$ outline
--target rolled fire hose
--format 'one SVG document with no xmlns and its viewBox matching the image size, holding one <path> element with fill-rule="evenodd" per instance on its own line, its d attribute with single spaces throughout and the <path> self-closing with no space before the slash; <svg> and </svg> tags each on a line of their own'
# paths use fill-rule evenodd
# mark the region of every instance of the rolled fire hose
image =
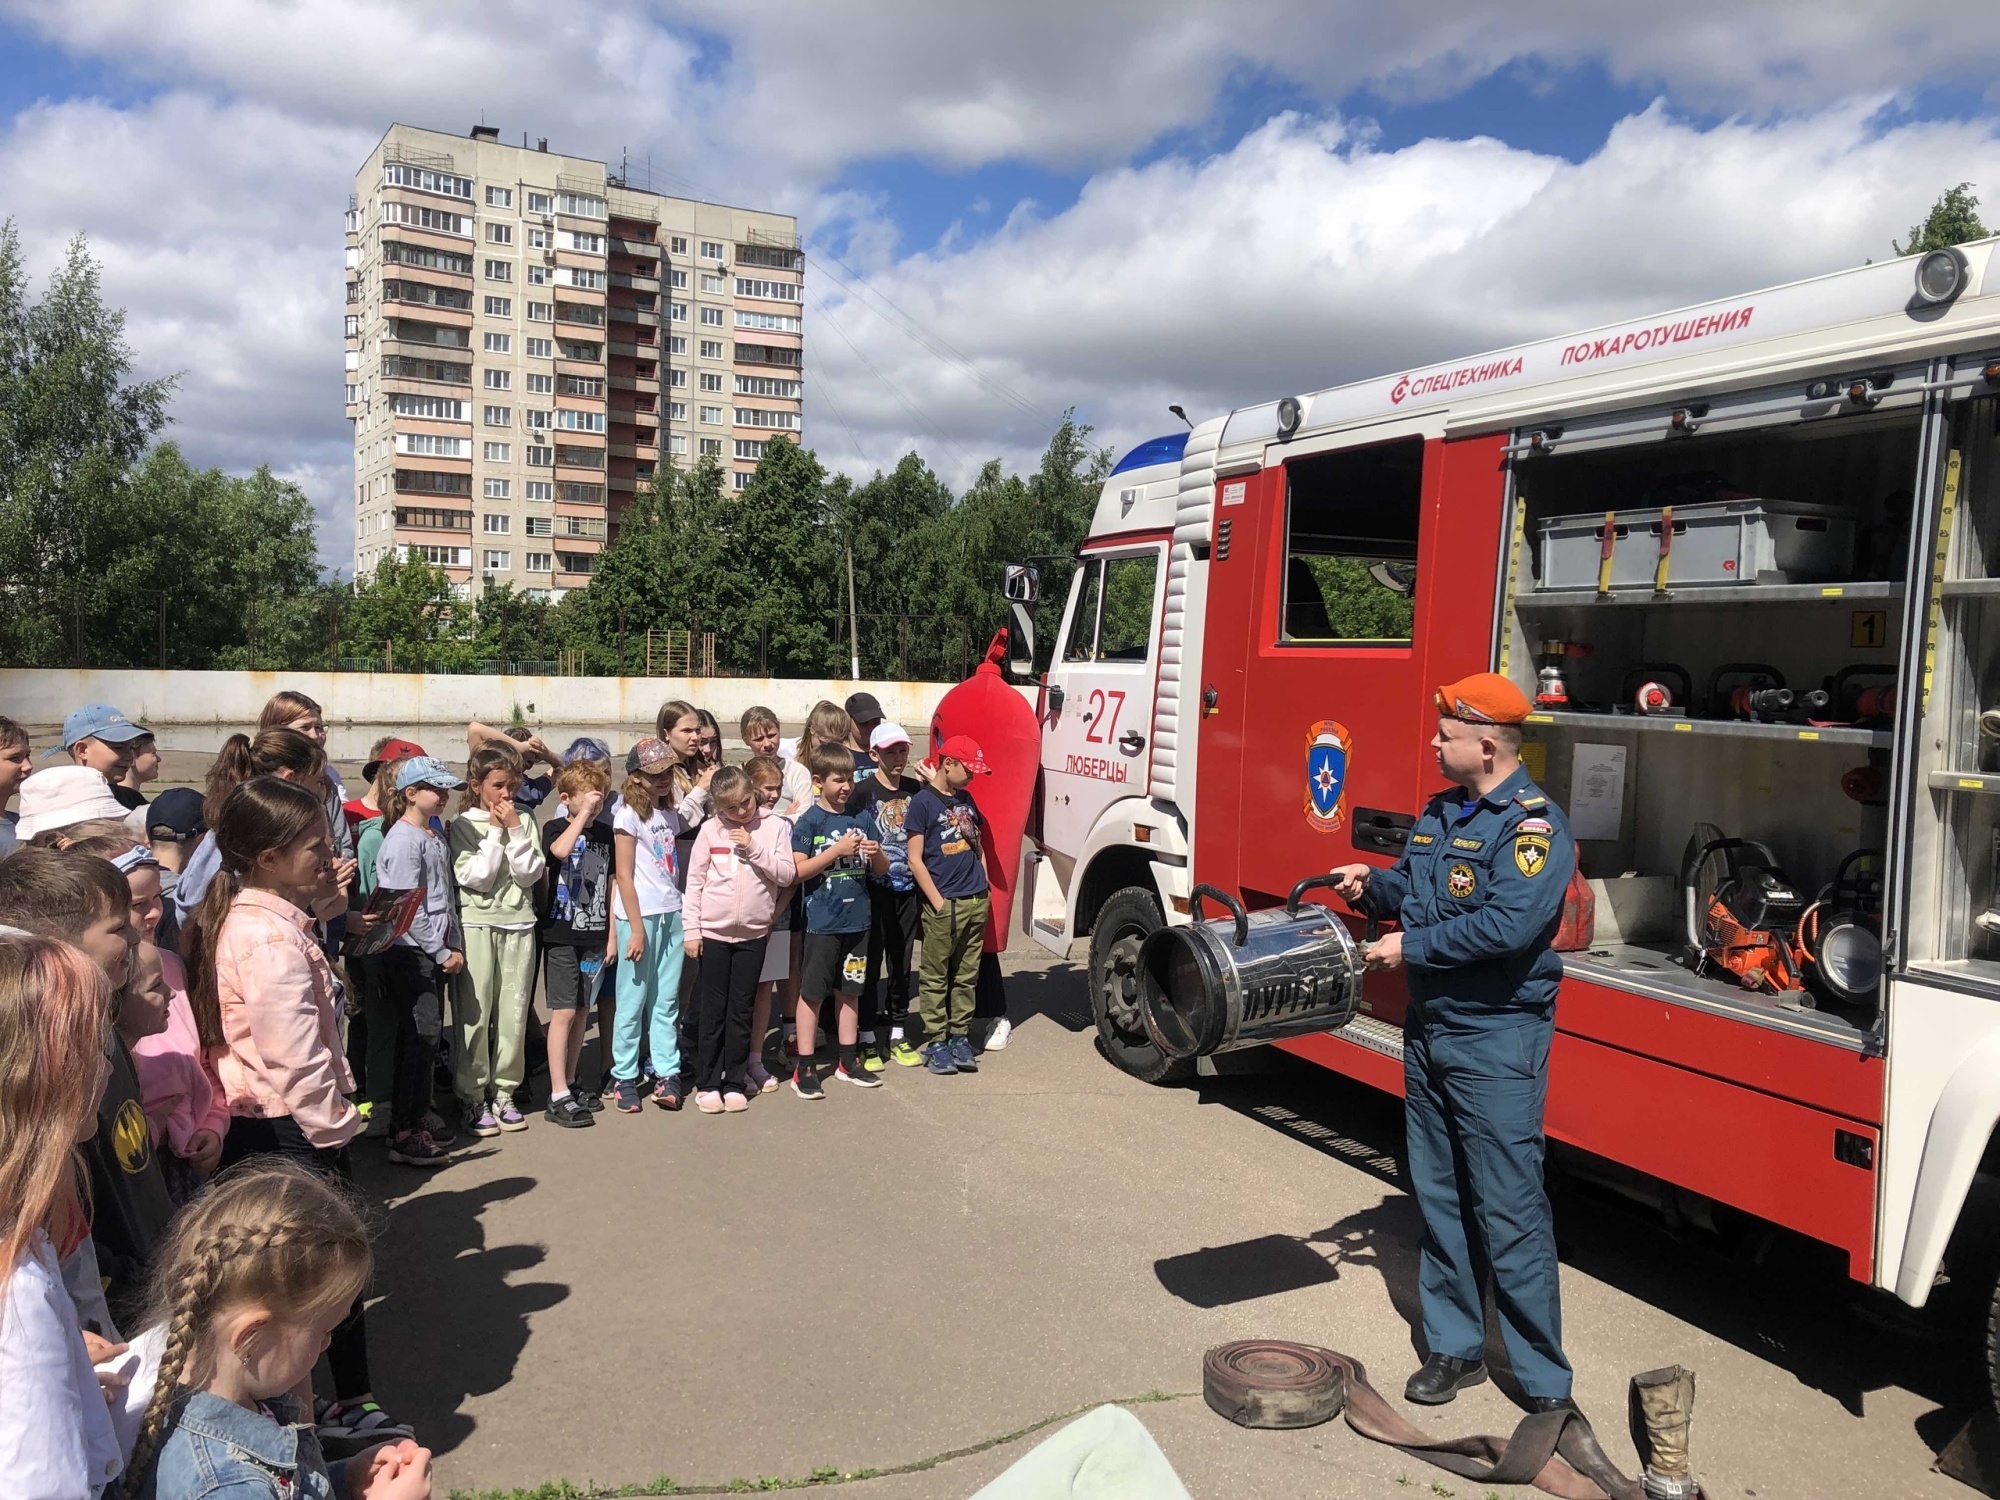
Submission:
<svg viewBox="0 0 2000 1500">
<path fill-rule="evenodd" d="M 1693 1374 L 1676 1366 L 1634 1376 L 1629 1400 L 1633 1440 L 1646 1466 L 1643 1479 L 1629 1479 L 1609 1460 L 1588 1420 L 1574 1408 L 1530 1414 L 1506 1437 L 1484 1434 L 1440 1440 L 1409 1422 L 1373 1388 L 1360 1361 L 1332 1350 L 1285 1341 L 1249 1340 L 1212 1348 L 1204 1358 L 1204 1397 L 1213 1410 L 1242 1426 L 1301 1428 L 1341 1414 L 1355 1433 L 1484 1485 L 1529 1484 L 1563 1500 L 1699 1500 L 1701 1493 L 1686 1466 L 1694 1387 Z"/>
</svg>

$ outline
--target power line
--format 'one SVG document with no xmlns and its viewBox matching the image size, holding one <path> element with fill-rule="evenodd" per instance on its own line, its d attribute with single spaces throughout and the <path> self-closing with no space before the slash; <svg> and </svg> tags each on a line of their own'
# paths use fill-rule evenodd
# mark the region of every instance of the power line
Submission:
<svg viewBox="0 0 2000 1500">
<path fill-rule="evenodd" d="M 824 381 L 820 380 L 812 368 L 808 366 L 805 371 L 806 379 L 811 382 L 848 436 L 858 458 L 865 467 L 870 462 L 862 448 L 853 430 L 833 401 Z"/>
<path fill-rule="evenodd" d="M 954 441 L 942 432 L 933 428 L 923 414 L 898 386 L 885 375 L 854 342 L 821 299 L 819 310 L 819 317 L 830 325 L 856 356 L 892 393 L 910 415 L 919 428 L 955 454 L 961 464 L 969 463 L 967 455 Z"/>
</svg>

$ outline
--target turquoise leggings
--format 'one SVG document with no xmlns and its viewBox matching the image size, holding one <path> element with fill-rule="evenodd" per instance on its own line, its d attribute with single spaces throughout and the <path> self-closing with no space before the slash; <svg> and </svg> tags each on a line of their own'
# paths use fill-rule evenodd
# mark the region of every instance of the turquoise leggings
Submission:
<svg viewBox="0 0 2000 1500">
<path fill-rule="evenodd" d="M 652 1076 L 672 1079 L 680 1073 L 677 1027 L 680 979 L 684 958 L 682 916 L 679 911 L 640 918 L 646 951 L 636 963 L 624 959 L 631 928 L 624 919 L 615 919 L 617 952 L 615 1004 L 611 1043 L 612 1075 L 617 1081 L 636 1082 L 640 1075 L 640 1047 L 642 1035 L 647 1039 Z"/>
</svg>

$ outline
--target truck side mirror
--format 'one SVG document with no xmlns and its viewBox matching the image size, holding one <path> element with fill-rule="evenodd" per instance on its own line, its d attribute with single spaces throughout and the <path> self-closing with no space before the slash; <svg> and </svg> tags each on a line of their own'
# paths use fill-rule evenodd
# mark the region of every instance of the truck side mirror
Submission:
<svg viewBox="0 0 2000 1500">
<path fill-rule="evenodd" d="M 1035 646 L 1032 614 L 1027 602 L 1010 602 L 1010 619 L 1008 637 L 1008 667 L 1011 676 L 1020 681 L 1032 681 L 1035 669 Z"/>
<path fill-rule="evenodd" d="M 1003 594 L 1010 603 L 1028 605 L 1035 603 L 1039 593 L 1039 579 L 1038 570 L 1030 564 L 1006 565 L 1003 577 Z"/>
</svg>

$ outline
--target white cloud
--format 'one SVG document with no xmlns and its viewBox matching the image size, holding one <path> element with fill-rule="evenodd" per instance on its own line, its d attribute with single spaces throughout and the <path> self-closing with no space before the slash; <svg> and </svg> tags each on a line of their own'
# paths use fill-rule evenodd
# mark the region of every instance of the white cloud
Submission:
<svg viewBox="0 0 2000 1500">
<path fill-rule="evenodd" d="M 2000 183 L 2000 138 L 1992 124 L 1925 123 L 1878 129 L 1873 100 L 1816 113 L 1699 129 L 1657 107 L 1620 122 L 1598 153 L 1575 165 L 1487 140 L 1426 142 L 1377 153 L 1338 124 L 1284 116 L 1202 163 L 1174 159 L 1098 175 L 1066 213 L 1023 221 L 961 252 L 919 254 L 869 278 L 867 288 L 973 359 L 990 380 L 1029 395 L 1046 413 L 1073 402 L 1118 446 L 1171 428 L 1169 401 L 1205 415 L 1239 405 L 1878 259 L 1943 186 L 1962 178 Z M 811 363 L 873 464 L 893 462 L 898 443 L 912 443 L 952 471 L 950 445 L 975 458 L 996 450 L 1025 463 L 1047 435 L 956 366 L 933 356 L 821 274 Z M 821 405 L 810 408 L 810 437 L 831 462 L 851 467 L 854 445 Z"/>
</svg>

